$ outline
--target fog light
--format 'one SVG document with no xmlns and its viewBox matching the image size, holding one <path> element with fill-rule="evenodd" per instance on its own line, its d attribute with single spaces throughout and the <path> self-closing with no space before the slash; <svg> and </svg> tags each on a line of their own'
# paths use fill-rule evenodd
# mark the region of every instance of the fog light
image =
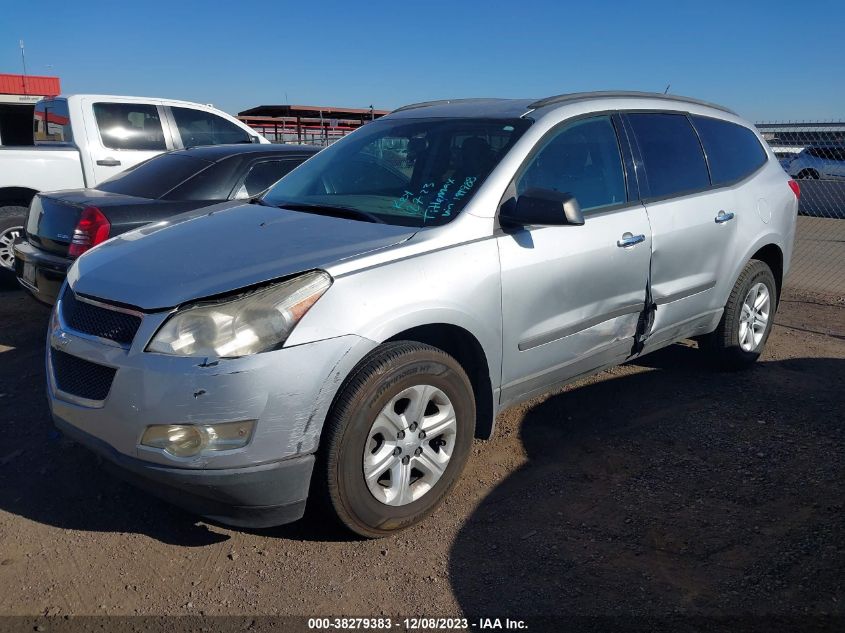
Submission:
<svg viewBox="0 0 845 633">
<path fill-rule="evenodd" d="M 255 421 L 238 422 L 204 425 L 153 425 L 146 428 L 141 441 L 141 445 L 162 449 L 173 456 L 182 457 L 188 457 L 197 455 L 203 452 L 227 450 L 243 447 L 250 441 Z"/>
</svg>

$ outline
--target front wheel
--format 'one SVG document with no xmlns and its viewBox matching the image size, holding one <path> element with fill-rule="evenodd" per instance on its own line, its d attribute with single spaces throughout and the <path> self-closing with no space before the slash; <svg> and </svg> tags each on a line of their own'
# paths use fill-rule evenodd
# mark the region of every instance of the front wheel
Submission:
<svg viewBox="0 0 845 633">
<path fill-rule="evenodd" d="M 345 527 L 369 539 L 385 536 L 420 522 L 438 506 L 457 480 L 467 460 L 474 435 L 475 405 L 471 384 L 465 372 L 455 359 L 437 348 L 414 342 L 397 342 L 383 345 L 363 360 L 346 381 L 335 402 L 324 430 L 321 461 L 316 474 L 328 509 Z"/>
<path fill-rule="evenodd" d="M 9 271 L 14 269 L 14 257 L 13 244 L 15 240 L 23 234 L 23 227 L 26 220 L 27 208 L 22 206 L 4 206 L 0 207 L 0 270 L 5 270 Z"/>
<path fill-rule="evenodd" d="M 743 269 L 728 299 L 718 329 L 702 340 L 702 347 L 708 351 L 719 366 L 726 369 L 741 369 L 754 363 L 760 356 L 772 329 L 777 305 L 777 288 L 772 271 L 766 263 L 758 260 L 750 260 Z"/>
</svg>

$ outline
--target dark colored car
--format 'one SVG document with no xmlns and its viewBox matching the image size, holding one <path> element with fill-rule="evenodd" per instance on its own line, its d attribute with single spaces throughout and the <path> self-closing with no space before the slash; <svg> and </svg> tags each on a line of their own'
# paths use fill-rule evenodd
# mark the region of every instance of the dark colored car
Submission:
<svg viewBox="0 0 845 633">
<path fill-rule="evenodd" d="M 286 145 L 249 145 L 240 144 L 201 147 L 174 151 L 157 156 L 126 171 L 92 189 L 71 190 L 37 194 L 31 203 L 24 235 L 15 245 L 15 270 L 19 283 L 36 298 L 46 303 L 54 303 L 69 267 L 76 257 L 107 239 L 149 223 L 164 220 L 181 213 L 227 200 L 246 199 L 256 196 L 318 151 L 318 147 Z"/>
</svg>

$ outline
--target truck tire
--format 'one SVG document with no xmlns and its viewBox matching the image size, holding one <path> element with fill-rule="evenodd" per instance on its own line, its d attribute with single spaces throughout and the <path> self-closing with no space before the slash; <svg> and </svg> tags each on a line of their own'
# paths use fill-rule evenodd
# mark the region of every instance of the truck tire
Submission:
<svg viewBox="0 0 845 633">
<path fill-rule="evenodd" d="M 367 538 L 383 537 L 418 523 L 439 506 L 463 471 L 474 437 L 475 403 L 471 384 L 464 370 L 455 359 L 438 348 L 410 341 L 384 344 L 365 358 L 346 380 L 335 401 L 324 428 L 314 487 L 323 510 L 348 529 Z"/>
<path fill-rule="evenodd" d="M 0 207 L 0 272 L 4 274 L 4 278 L 14 274 L 14 261 L 13 242 L 23 233 L 28 207 L 16 204 L 7 204 Z"/>
<path fill-rule="evenodd" d="M 716 331 L 700 340 L 701 346 L 711 357 L 719 369 L 738 370 L 751 365 L 760 357 L 773 326 L 778 301 L 777 286 L 771 269 L 764 261 L 750 260 L 740 274 L 725 306 L 721 321 Z"/>
</svg>

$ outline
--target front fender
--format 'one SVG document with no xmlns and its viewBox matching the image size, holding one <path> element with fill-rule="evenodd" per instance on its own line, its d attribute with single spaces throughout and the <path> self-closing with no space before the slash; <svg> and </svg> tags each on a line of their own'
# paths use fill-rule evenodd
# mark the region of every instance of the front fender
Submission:
<svg viewBox="0 0 845 633">
<path fill-rule="evenodd" d="M 381 343 L 408 329 L 433 324 L 450 324 L 466 330 L 478 340 L 487 357 L 492 387 L 497 388 L 500 382 L 502 333 L 501 298 L 498 252 L 495 240 L 489 239 L 412 256 L 336 277 L 332 286 L 298 324 L 286 345 L 295 345 L 332 337 L 352 334 Z"/>
</svg>

